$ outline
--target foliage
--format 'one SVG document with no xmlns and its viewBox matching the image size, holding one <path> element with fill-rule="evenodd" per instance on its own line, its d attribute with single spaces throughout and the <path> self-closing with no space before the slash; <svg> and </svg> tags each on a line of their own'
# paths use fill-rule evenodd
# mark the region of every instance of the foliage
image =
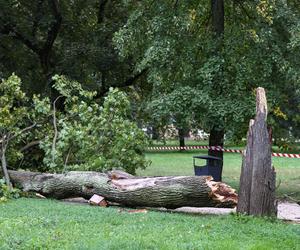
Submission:
<svg viewBox="0 0 300 250">
<path fill-rule="evenodd" d="M 79 169 L 100 171 L 107 170 L 114 168 L 121 168 L 130 173 L 135 174 L 135 169 L 146 167 L 147 163 L 144 158 L 143 152 L 147 144 L 146 138 L 142 130 L 139 129 L 135 123 L 130 120 L 130 104 L 128 99 L 124 93 L 116 89 L 111 88 L 102 106 L 93 100 L 96 93 L 83 90 L 80 84 L 69 80 L 63 76 L 54 76 L 55 83 L 54 87 L 64 99 L 65 111 L 56 113 L 57 121 L 57 135 L 53 131 L 41 142 L 41 147 L 45 152 L 44 163 L 53 171 L 72 169 Z"/>
<path fill-rule="evenodd" d="M 10 199 L 19 198 L 20 196 L 20 191 L 18 189 L 14 188 L 11 190 L 9 188 L 5 183 L 4 179 L 0 179 L 0 203 L 3 202 L 5 202 Z"/>
<path fill-rule="evenodd" d="M 0 86 L 0 118 L 0 127 L 1 143 L 9 149 L 7 154 L 9 165 L 16 169 L 17 162 L 22 162 L 25 153 L 19 149 L 33 141 L 40 141 L 40 147 L 44 152 L 43 158 L 44 166 L 37 168 L 46 171 L 63 171 L 71 169 L 77 169 L 101 171 L 116 168 L 122 168 L 131 173 L 135 173 L 135 168 L 144 168 L 148 164 L 143 155 L 147 142 L 145 135 L 130 118 L 130 103 L 125 93 L 111 88 L 108 95 L 104 100 L 103 106 L 99 105 L 94 99 L 96 93 L 84 90 L 78 82 L 68 80 L 65 76 L 56 76 L 52 78 L 55 82 L 54 87 L 60 94 L 51 106 L 48 98 L 41 99 L 35 95 L 29 99 L 21 90 L 21 81 L 17 76 L 13 75 L 6 80 L 3 80 Z M 63 98 L 64 110 L 59 110 L 56 103 Z M 34 169 L 34 166 L 24 164 L 23 168 Z"/>
<path fill-rule="evenodd" d="M 27 136 L 29 131 L 33 129 L 39 122 L 40 116 L 46 112 L 43 107 L 47 103 L 48 99 L 40 99 L 35 96 L 32 103 L 21 89 L 21 79 L 14 74 L 7 79 L 8 80 L 3 79 L 0 85 L 0 153 L 2 169 L 8 185 L 10 185 L 9 180 L 6 174 L 7 168 L 7 154 L 9 157 L 9 162 L 13 163 L 22 158 L 22 154 L 16 145 L 22 141 Z M 30 106 L 36 104 L 36 106 Z"/>
<path fill-rule="evenodd" d="M 50 95 L 51 87 L 51 77 L 55 74 L 64 74 L 71 78 L 84 83 L 86 87 L 106 92 L 111 85 L 121 83 L 131 74 L 130 64 L 126 62 L 121 63 L 112 45 L 111 40 L 114 32 L 126 22 L 127 11 L 119 0 L 94 0 L 86 1 L 54 0 L 46 1 L 8 0 L 0 2 L 0 61 L 0 77 L 8 77 L 13 71 L 22 78 L 27 93 L 37 93 Z"/>
<path fill-rule="evenodd" d="M 1 227 L 0 240 L 2 249 L 122 249 L 163 249 L 167 250 L 180 249 L 297 249 L 299 245 L 299 236 L 300 230 L 299 225 L 278 221 L 272 221 L 261 218 L 256 218 L 241 216 L 206 216 L 202 215 L 194 216 L 185 214 L 156 212 L 151 211 L 141 214 L 135 214 L 129 213 L 125 210 L 121 211 L 117 208 L 103 208 L 87 206 L 78 206 L 53 200 L 22 199 L 0 205 L 0 219 Z"/>
<path fill-rule="evenodd" d="M 136 5 L 134 1 L 128 1 L 128 8 L 132 10 L 126 25 L 115 34 L 114 40 L 121 56 L 125 58 L 133 58 L 136 72 L 148 68 L 148 82 L 153 85 L 153 92 L 150 104 L 150 109 L 154 114 L 156 120 L 177 122 L 194 121 L 202 128 L 210 131 L 213 127 L 224 128 L 240 138 L 245 135 L 249 119 L 253 117 L 255 108 L 253 90 L 259 86 L 266 88 L 269 103 L 270 117 L 270 124 L 274 126 L 275 134 L 278 127 L 286 129 L 293 127 L 291 132 L 296 134 L 298 125 L 294 114 L 299 112 L 299 68 L 299 64 L 296 58 L 299 52 L 299 11 L 289 2 L 282 0 L 262 1 L 242 2 L 234 4 L 225 2 L 225 29 L 222 41 L 216 40 L 212 33 L 210 1 L 191 1 L 174 4 L 174 1 L 142 1 L 141 5 Z M 282 110 L 282 114 L 278 115 L 278 110 Z"/>
<path fill-rule="evenodd" d="M 20 87 L 21 81 L 17 76 L 13 74 L 13 75 L 6 80 L 2 80 L 0 87 L 0 124 L 1 138 L 3 138 L 5 134 L 11 133 L 12 134 L 18 134 L 20 131 L 20 127 L 26 118 L 28 119 L 28 108 L 23 104 L 26 102 L 26 98 L 25 93 L 21 91 Z"/>
</svg>

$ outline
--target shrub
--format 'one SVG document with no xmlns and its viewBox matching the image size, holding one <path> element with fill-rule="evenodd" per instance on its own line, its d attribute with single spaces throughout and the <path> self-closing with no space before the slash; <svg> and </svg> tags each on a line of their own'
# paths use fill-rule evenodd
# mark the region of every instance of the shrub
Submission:
<svg viewBox="0 0 300 250">
<path fill-rule="evenodd" d="M 74 169 L 79 170 L 91 170 L 100 171 L 109 170 L 115 168 L 120 168 L 134 175 L 136 168 L 145 168 L 148 164 L 143 154 L 144 150 L 147 145 L 146 137 L 144 133 L 130 118 L 130 103 L 125 93 L 111 88 L 101 107 L 94 99 L 95 92 L 86 91 L 82 89 L 81 85 L 62 76 L 54 76 L 56 82 L 54 86 L 58 91 L 64 100 L 64 112 L 60 112 L 56 113 L 57 125 L 57 131 L 52 132 L 45 138 L 41 144 L 41 148 L 45 151 L 44 163 L 52 170 L 57 171 Z"/>
<path fill-rule="evenodd" d="M 0 143 L 8 149 L 0 152 L 1 154 L 7 157 L 10 168 L 23 168 L 33 170 L 59 172 L 73 169 L 102 171 L 117 168 L 123 169 L 128 172 L 134 174 L 137 168 L 145 168 L 148 163 L 145 159 L 143 152 L 147 144 L 146 134 L 131 120 L 130 103 L 125 93 L 111 88 L 102 105 L 95 98 L 96 93 L 84 90 L 78 82 L 72 81 L 63 76 L 53 76 L 54 86 L 58 93 L 56 100 L 51 104 L 49 98 L 40 99 L 40 96 L 27 97 L 21 89 L 21 80 L 13 74 L 9 79 L 3 80 L 0 89 L 1 96 L 0 101 L 0 121 Z M 36 152 L 37 146 L 35 146 L 35 151 L 20 149 L 37 141 L 42 152 Z M 8 135 L 13 135 L 10 140 Z"/>
<path fill-rule="evenodd" d="M 20 197 L 20 190 L 14 188 L 10 190 L 8 186 L 7 184 L 6 186 L 4 179 L 0 179 L 0 204 L 1 202 L 5 202 L 9 199 L 18 198 Z"/>
</svg>

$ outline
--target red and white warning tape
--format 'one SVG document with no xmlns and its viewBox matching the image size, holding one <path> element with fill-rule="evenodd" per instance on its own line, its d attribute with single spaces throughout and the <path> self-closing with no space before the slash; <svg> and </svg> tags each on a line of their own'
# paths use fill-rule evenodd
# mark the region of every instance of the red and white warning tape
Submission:
<svg viewBox="0 0 300 250">
<path fill-rule="evenodd" d="M 220 151 L 234 153 L 243 153 L 243 150 L 235 149 L 229 149 L 223 148 L 219 146 L 188 146 L 184 147 L 172 146 L 162 146 L 160 147 L 148 147 L 148 150 L 151 151 L 163 151 L 182 150 L 186 150 L 205 149 L 209 149 L 215 151 Z M 299 158 L 300 160 L 300 154 L 296 154 L 278 153 L 272 153 L 272 156 L 277 157 L 297 158 Z"/>
<path fill-rule="evenodd" d="M 279 157 L 295 158 L 299 158 L 300 160 L 300 154 L 294 154 L 280 153 L 272 153 L 272 156 Z"/>
</svg>

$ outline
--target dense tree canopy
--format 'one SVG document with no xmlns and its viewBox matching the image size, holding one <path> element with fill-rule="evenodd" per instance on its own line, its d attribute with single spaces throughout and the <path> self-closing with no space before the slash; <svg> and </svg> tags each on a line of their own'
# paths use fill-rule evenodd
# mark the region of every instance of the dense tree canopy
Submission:
<svg viewBox="0 0 300 250">
<path fill-rule="evenodd" d="M 134 58 L 136 73 L 148 68 L 148 82 L 153 84 L 152 102 L 155 112 L 163 118 L 166 114 L 182 123 L 187 120 L 194 120 L 207 130 L 215 129 L 233 131 L 235 135 L 244 135 L 248 120 L 253 114 L 253 90 L 259 86 L 266 88 L 268 96 L 272 119 L 278 123 L 284 124 L 285 119 L 289 125 L 296 123 L 295 111 L 299 109 L 299 63 L 297 59 L 299 52 L 299 12 L 292 2 L 281 0 L 268 1 L 239 1 L 225 2 L 224 11 L 225 18 L 224 31 L 221 36 L 216 36 L 213 3 L 219 1 L 149 1 L 140 1 L 139 6 L 133 1 L 128 1 L 132 9 L 131 14 L 125 26 L 116 33 L 115 38 L 116 45 L 124 58 Z"/>
<path fill-rule="evenodd" d="M 15 127 L 19 130 L 36 122 L 37 112 L 44 113 L 44 124 L 25 140 L 13 142 L 23 149 L 18 153 L 8 150 L 9 162 L 22 165 L 27 161 L 25 152 L 30 154 L 31 165 L 61 170 L 62 165 L 68 165 L 72 149 L 81 163 L 90 163 L 96 169 L 106 169 L 110 164 L 130 166 L 127 160 L 117 153 L 124 148 L 130 152 L 135 166 L 147 164 L 141 156 L 146 141 L 133 121 L 140 127 L 150 125 L 155 126 L 176 125 L 182 138 L 188 128 L 200 128 L 210 132 L 210 145 L 223 145 L 224 135 L 239 139 L 245 136 L 249 118 L 254 115 L 254 89 L 260 86 L 266 88 L 270 113 L 268 122 L 278 143 L 280 138 L 300 137 L 300 34 L 300 8 L 297 0 L 257 0 L 251 1 L 197 0 L 186 1 L 172 0 L 161 1 L 133 0 L 94 0 L 90 1 L 50 0 L 25 1 L 25 0 L 0 1 L 0 77 L 8 80 L 1 83 L 4 90 L 4 83 L 19 83 L 19 78 L 11 76 L 14 71 L 22 80 L 23 86 L 6 98 L 3 93 L 1 106 L 2 122 L 20 122 L 2 114 L 7 111 L 4 102 L 13 104 L 7 113 L 15 112 L 24 107 L 34 107 L 30 117 L 19 116 L 21 124 Z M 131 110 L 126 96 L 121 92 L 116 91 L 105 99 L 111 87 L 119 87 L 126 91 L 131 101 Z M 98 148 L 104 155 L 90 158 L 92 149 Z M 39 145 L 43 153 L 39 156 L 29 150 Z M 98 136 L 101 142 L 114 145 L 111 152 L 97 141 Z M 76 89 L 75 94 L 67 94 L 61 86 Z M 88 139 L 85 145 L 75 147 L 70 141 L 83 142 Z M 111 120 L 110 108 L 117 109 L 115 120 Z M 55 112 L 62 121 L 54 126 Z M 30 99 L 19 100 L 19 91 Z M 25 156 L 20 164 L 20 156 Z M 78 129 L 83 134 L 76 134 Z"/>
<path fill-rule="evenodd" d="M 64 74 L 77 81 L 84 82 L 87 86 L 96 90 L 101 94 L 107 92 L 110 86 L 119 86 L 131 84 L 134 79 L 131 72 L 130 59 L 123 63 L 120 62 L 112 44 L 113 34 L 126 22 L 127 10 L 120 1 L 106 0 L 78 1 L 58 0 L 18 1 L 11 0 L 0 2 L 0 53 L 1 57 L 0 72 L 3 77 L 8 77 L 13 71 L 21 77 L 28 91 L 42 93 L 49 92 L 53 83 L 51 77 L 55 74 Z"/>
</svg>

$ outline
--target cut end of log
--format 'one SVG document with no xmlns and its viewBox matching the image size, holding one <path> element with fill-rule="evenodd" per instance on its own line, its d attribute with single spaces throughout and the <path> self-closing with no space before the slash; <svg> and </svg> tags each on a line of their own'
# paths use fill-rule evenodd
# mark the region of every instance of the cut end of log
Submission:
<svg viewBox="0 0 300 250">
<path fill-rule="evenodd" d="M 211 189 L 211 191 L 209 194 L 212 199 L 218 203 L 217 206 L 220 207 L 236 207 L 237 205 L 238 200 L 238 196 L 235 189 L 232 188 L 226 184 L 222 182 L 215 182 L 212 177 L 208 177 L 206 183 Z"/>
<path fill-rule="evenodd" d="M 107 207 L 108 203 L 106 202 L 104 197 L 94 194 L 90 199 L 89 202 L 90 205 L 94 205 L 103 207 Z"/>
</svg>

